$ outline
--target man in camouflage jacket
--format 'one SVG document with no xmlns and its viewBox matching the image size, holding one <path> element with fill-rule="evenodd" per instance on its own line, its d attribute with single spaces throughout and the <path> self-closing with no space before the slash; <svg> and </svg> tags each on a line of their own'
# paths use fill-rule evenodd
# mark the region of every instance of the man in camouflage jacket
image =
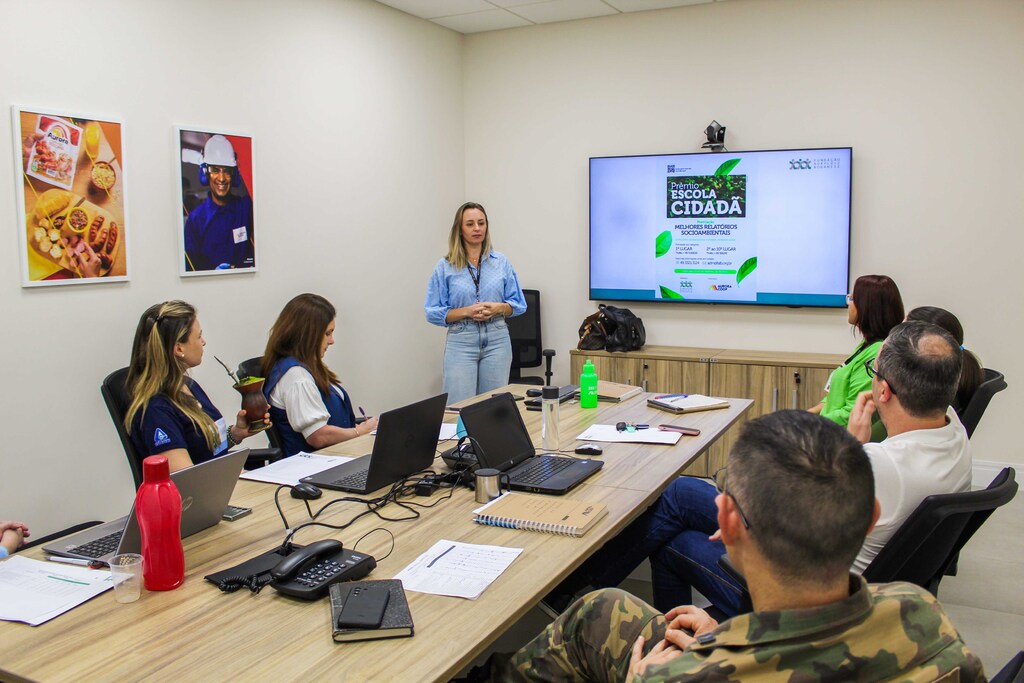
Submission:
<svg viewBox="0 0 1024 683">
<path fill-rule="evenodd" d="M 598 590 L 579 599 L 538 637 L 514 655 L 492 658 L 489 676 L 499 681 L 788 681 L 833 680 L 985 681 L 980 661 L 968 650 L 937 601 L 923 589 L 904 583 L 869 586 L 848 569 L 879 514 L 871 467 L 860 443 L 838 425 L 803 411 L 780 411 L 747 423 L 729 457 L 727 477 L 719 477 L 718 516 L 721 537 L 734 565 L 746 576 L 755 611 L 718 624 L 701 609 L 681 606 L 663 615 L 632 595 L 616 589 Z"/>
</svg>

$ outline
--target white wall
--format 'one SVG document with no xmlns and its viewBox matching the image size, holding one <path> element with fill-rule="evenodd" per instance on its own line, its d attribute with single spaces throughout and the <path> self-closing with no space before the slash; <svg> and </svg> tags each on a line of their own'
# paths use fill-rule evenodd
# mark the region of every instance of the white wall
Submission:
<svg viewBox="0 0 1024 683">
<path fill-rule="evenodd" d="M 98 391 L 103 376 L 126 363 L 137 318 L 150 303 L 182 297 L 198 306 L 208 344 L 205 362 L 193 373 L 225 414 L 237 409 L 239 399 L 212 354 L 234 363 L 262 352 L 269 326 L 285 301 L 304 290 L 324 294 L 339 308 L 337 344 L 327 355 L 357 403 L 375 412 L 439 390 L 443 331 L 423 321 L 422 298 L 429 272 L 443 251 L 453 208 L 464 199 L 461 36 L 367 0 L 309 0 L 242 2 L 0 1 L 0 102 L 120 117 L 125 121 L 124 167 L 129 180 L 128 212 L 133 274 L 131 283 L 21 290 L 9 113 L 0 114 L 0 302 L 5 320 L 0 336 L 6 369 L 0 407 L 5 422 L 0 457 L 0 518 L 25 519 L 39 535 L 87 519 L 109 519 L 126 513 L 134 490 L 124 455 Z M 260 261 L 258 274 L 182 279 L 177 276 L 178 182 L 175 177 L 173 125 L 247 131 L 255 137 L 255 194 Z"/>
<path fill-rule="evenodd" d="M 327 356 L 358 402 L 374 412 L 439 389 L 443 332 L 423 323 L 421 306 L 426 277 L 441 252 L 454 206 L 470 197 L 488 205 L 497 246 L 512 258 L 524 283 L 544 290 L 546 344 L 558 348 L 558 382 L 568 381 L 568 356 L 580 319 L 595 308 L 587 299 L 587 158 L 595 155 L 695 151 L 712 117 L 728 125 L 731 149 L 847 145 L 855 147 L 853 273 L 884 272 L 898 279 L 908 305 L 937 304 L 957 312 L 986 364 L 1006 371 L 1012 389 L 997 397 L 975 440 L 977 458 L 1024 463 L 1010 424 L 1024 364 L 1011 341 L 1022 337 L 1021 286 L 1010 265 L 1022 247 L 1021 132 L 1024 6 L 1014 0 L 912 2 L 905 0 L 743 0 L 460 37 L 455 33 L 366 0 L 175 2 L 0 0 L 0 103 L 74 110 L 124 118 L 134 279 L 127 284 L 21 290 L 12 161 L 0 162 L 0 305 L 5 313 L 0 342 L 8 368 L 0 409 L 7 423 L 0 453 L 0 517 L 26 519 L 40 534 L 86 519 L 123 515 L 133 492 L 130 475 L 97 388 L 103 376 L 126 363 L 135 322 L 146 305 L 180 297 L 198 305 L 209 344 L 207 360 L 194 374 L 223 410 L 238 402 L 211 354 L 236 362 L 262 350 L 267 329 L 285 300 L 302 291 L 319 291 L 339 306 L 339 342 Z M 244 130 L 254 135 L 261 271 L 254 275 L 181 280 L 176 265 L 177 196 L 172 128 L 177 125 Z M 841 312 L 637 305 L 653 343 L 845 352 L 853 345 Z M 0 115 L 0 159 L 13 160 L 9 114 Z M 93 66 L 96 46 L 106 49 L 104 67 Z"/>
<path fill-rule="evenodd" d="M 508 253 L 525 285 L 543 290 L 545 345 L 558 349 L 558 381 L 568 381 L 568 348 L 575 346 L 578 324 L 597 304 L 587 300 L 588 208 L 588 158 L 592 156 L 699 151 L 705 126 L 714 118 L 728 127 L 727 146 L 735 150 L 852 145 L 854 152 L 852 274 L 886 273 L 899 283 L 907 306 L 940 305 L 957 313 L 967 330 L 967 347 L 978 352 L 986 365 L 1005 371 L 1011 388 L 995 398 L 974 440 L 975 458 L 1024 464 L 1024 453 L 1013 424 L 1019 410 L 1024 361 L 1015 342 L 1024 336 L 1024 287 L 1014 265 L 1022 251 L 1024 129 L 1020 125 L 1024 91 L 1020 86 L 1024 62 L 1024 4 L 1015 1 L 807 0 L 738 0 L 467 36 L 464 58 L 467 196 L 487 205 L 497 246 Z M 844 312 L 723 306 L 636 304 L 630 307 L 645 320 L 649 343 L 845 353 L 855 345 Z"/>
</svg>

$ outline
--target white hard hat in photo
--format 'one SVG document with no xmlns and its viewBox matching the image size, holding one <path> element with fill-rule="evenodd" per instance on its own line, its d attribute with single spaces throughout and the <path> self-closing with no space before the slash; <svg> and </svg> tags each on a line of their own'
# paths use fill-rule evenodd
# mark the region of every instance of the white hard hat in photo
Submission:
<svg viewBox="0 0 1024 683">
<path fill-rule="evenodd" d="M 205 144 L 203 156 L 203 163 L 207 165 L 218 166 L 233 167 L 237 167 L 236 155 L 232 145 L 228 139 L 222 135 L 212 135 Z"/>
</svg>

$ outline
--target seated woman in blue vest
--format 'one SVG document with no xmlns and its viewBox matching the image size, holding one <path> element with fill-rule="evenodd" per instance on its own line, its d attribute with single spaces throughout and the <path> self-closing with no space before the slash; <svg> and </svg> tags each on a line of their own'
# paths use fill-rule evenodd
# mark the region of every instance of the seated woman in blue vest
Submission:
<svg viewBox="0 0 1024 683">
<path fill-rule="evenodd" d="M 250 435 L 244 410 L 238 413 L 235 423 L 229 426 L 202 388 L 186 372 L 202 362 L 205 342 L 195 308 L 184 301 L 169 301 L 151 306 L 143 314 L 136 330 L 126 382 L 130 403 L 125 416 L 125 426 L 137 451 L 143 457 L 160 454 L 167 456 L 171 472 L 209 460 L 224 453 Z"/>
<path fill-rule="evenodd" d="M 371 432 L 378 425 L 375 417 L 357 425 L 351 402 L 339 379 L 322 360 L 334 338 L 336 311 L 331 303 L 319 295 L 306 293 L 296 296 L 285 306 L 272 328 L 262 362 L 265 377 L 264 392 L 270 405 L 270 415 L 280 434 L 287 456 L 302 451 L 311 452 Z"/>
</svg>

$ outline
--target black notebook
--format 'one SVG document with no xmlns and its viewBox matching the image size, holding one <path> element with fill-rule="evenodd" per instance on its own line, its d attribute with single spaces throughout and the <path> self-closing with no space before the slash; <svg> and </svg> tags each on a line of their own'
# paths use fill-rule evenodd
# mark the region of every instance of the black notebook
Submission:
<svg viewBox="0 0 1024 683">
<path fill-rule="evenodd" d="M 376 580 L 333 583 L 330 588 L 331 608 L 331 620 L 333 639 L 337 642 L 347 642 L 404 637 L 412 636 L 414 631 L 412 618 L 401 580 L 395 579 Z M 363 628 L 339 628 L 338 623 L 346 601 L 353 589 L 386 586 L 390 594 L 384 614 L 379 627 L 367 629 Z"/>
</svg>

